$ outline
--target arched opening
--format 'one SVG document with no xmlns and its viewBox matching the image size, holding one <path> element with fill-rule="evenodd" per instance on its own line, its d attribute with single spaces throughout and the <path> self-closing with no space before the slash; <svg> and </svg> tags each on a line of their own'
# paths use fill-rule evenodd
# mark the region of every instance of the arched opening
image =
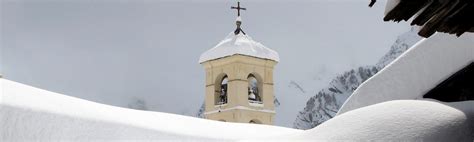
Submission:
<svg viewBox="0 0 474 142">
<path fill-rule="evenodd" d="M 215 99 L 215 105 L 220 105 L 227 104 L 228 100 L 227 101 L 228 89 L 228 79 L 227 75 L 223 75 L 222 77 L 218 79 L 218 81 L 215 86 L 215 88 L 216 88 L 214 97 Z"/>
<path fill-rule="evenodd" d="M 253 119 L 249 121 L 249 123 L 254 124 L 262 124 L 262 122 L 256 119 Z"/>
<path fill-rule="evenodd" d="M 250 74 L 247 79 L 248 81 L 248 99 L 250 103 L 255 103 L 262 104 L 262 99 L 260 85 L 261 84 L 259 80 L 252 74 Z"/>
</svg>

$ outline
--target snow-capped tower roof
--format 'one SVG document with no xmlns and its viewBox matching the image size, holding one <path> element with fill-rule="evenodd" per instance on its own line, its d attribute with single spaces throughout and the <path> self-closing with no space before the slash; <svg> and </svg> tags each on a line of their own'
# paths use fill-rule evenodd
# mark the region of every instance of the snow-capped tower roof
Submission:
<svg viewBox="0 0 474 142">
<path fill-rule="evenodd" d="M 242 20 L 239 15 L 236 20 L 237 26 L 236 31 L 229 33 L 228 36 L 219 43 L 214 47 L 205 52 L 200 56 L 199 63 L 203 63 L 204 62 L 221 58 L 234 55 L 245 55 L 260 58 L 272 60 L 278 62 L 279 60 L 279 56 L 277 52 L 271 49 L 266 47 L 262 44 L 253 40 L 251 37 L 246 34 L 240 29 L 240 25 Z"/>
<path fill-rule="evenodd" d="M 205 52 L 200 56 L 199 63 L 202 63 L 211 60 L 213 60 L 225 57 L 239 54 L 241 55 L 245 55 L 259 58 L 268 59 L 279 62 L 279 56 L 277 52 L 271 49 L 266 47 L 260 43 L 255 41 L 249 36 L 242 33 L 235 35 L 234 32 L 230 32 L 227 37 L 214 47 Z"/>
</svg>

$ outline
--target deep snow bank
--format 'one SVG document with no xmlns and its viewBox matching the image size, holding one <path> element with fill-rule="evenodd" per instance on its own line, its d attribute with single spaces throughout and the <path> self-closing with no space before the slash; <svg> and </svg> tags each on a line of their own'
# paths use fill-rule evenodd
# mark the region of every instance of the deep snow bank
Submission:
<svg viewBox="0 0 474 142">
<path fill-rule="evenodd" d="M 445 104 L 437 102 L 421 100 L 397 100 L 377 104 L 361 108 L 339 115 L 312 129 L 289 136 L 274 138 L 280 140 L 349 140 L 368 141 L 372 140 L 383 141 L 471 141 L 474 139 L 474 106 L 474 101 L 466 102 L 461 102 Z"/>
<path fill-rule="evenodd" d="M 355 109 L 374 104 L 392 100 L 411 99 L 421 99 L 423 95 L 456 72 L 474 61 L 474 33 L 469 33 L 465 34 L 459 38 L 451 35 L 437 33 L 433 36 L 427 39 L 420 41 L 394 61 L 358 87 L 348 100 L 344 104 L 339 111 L 338 115 Z"/>
<path fill-rule="evenodd" d="M 281 127 L 261 125 L 231 123 L 227 123 L 171 114 L 156 112 L 151 112 L 115 107 L 96 103 L 43 90 L 22 84 L 0 78 L 1 97 L 0 114 L 0 141 L 80 141 L 103 140 L 148 140 L 152 141 L 161 140 L 187 140 L 212 141 L 250 139 L 261 137 L 270 137 L 274 135 L 279 135 L 292 133 L 301 131 Z"/>
<path fill-rule="evenodd" d="M 141 111 L 104 105 L 54 93 L 0 78 L 1 99 L 0 112 L 0 141 L 109 141 L 122 140 L 145 141 L 226 141 L 254 140 L 263 141 L 292 141 L 296 140 L 313 141 L 318 139 L 331 140 L 411 140 L 415 139 L 445 141 L 449 140 L 458 141 L 469 140 L 473 138 L 472 123 L 474 112 L 474 101 L 469 102 L 451 103 L 447 105 L 438 102 L 420 101 L 395 101 L 382 103 L 354 110 L 338 116 L 315 128 L 305 131 L 280 127 L 261 125 L 221 122 L 165 113 Z"/>
</svg>

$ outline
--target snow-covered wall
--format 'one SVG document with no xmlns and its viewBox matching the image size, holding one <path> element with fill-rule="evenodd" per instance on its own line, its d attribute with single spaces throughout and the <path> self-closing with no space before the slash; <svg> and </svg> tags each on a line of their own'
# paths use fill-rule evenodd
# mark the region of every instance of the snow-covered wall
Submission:
<svg viewBox="0 0 474 142">
<path fill-rule="evenodd" d="M 358 87 L 351 97 L 347 100 L 339 111 L 337 115 L 359 108 L 391 100 L 412 99 L 419 99 L 430 90 L 453 74 L 474 61 L 474 33 L 465 34 L 460 37 L 444 34 L 437 33 L 437 34 L 427 39 L 420 41 L 394 61 L 371 78 Z"/>
</svg>

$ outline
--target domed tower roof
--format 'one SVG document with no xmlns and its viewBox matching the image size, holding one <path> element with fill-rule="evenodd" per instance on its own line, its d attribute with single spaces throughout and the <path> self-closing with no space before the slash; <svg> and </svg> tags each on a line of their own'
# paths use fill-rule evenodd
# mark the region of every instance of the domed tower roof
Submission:
<svg viewBox="0 0 474 142">
<path fill-rule="evenodd" d="M 236 31 L 232 32 L 223 40 L 213 48 L 205 52 L 200 56 L 199 63 L 203 63 L 204 62 L 221 58 L 234 55 L 245 55 L 253 57 L 272 60 L 277 62 L 279 61 L 279 57 L 278 53 L 273 50 L 266 47 L 260 43 L 255 41 L 243 31 L 241 27 L 242 21 L 240 14 L 240 10 L 246 10 L 246 8 L 240 7 L 240 2 L 238 2 L 236 7 L 232 6 L 231 9 L 236 9 L 238 13 L 237 12 L 236 25 Z"/>
<path fill-rule="evenodd" d="M 235 35 L 232 31 L 228 36 L 213 48 L 205 52 L 200 56 L 199 63 L 203 63 L 204 62 L 221 58 L 234 55 L 245 55 L 253 57 L 272 60 L 278 62 L 279 60 L 279 56 L 277 52 L 271 49 L 266 47 L 260 43 L 255 41 L 248 35 L 241 32 Z"/>
</svg>

